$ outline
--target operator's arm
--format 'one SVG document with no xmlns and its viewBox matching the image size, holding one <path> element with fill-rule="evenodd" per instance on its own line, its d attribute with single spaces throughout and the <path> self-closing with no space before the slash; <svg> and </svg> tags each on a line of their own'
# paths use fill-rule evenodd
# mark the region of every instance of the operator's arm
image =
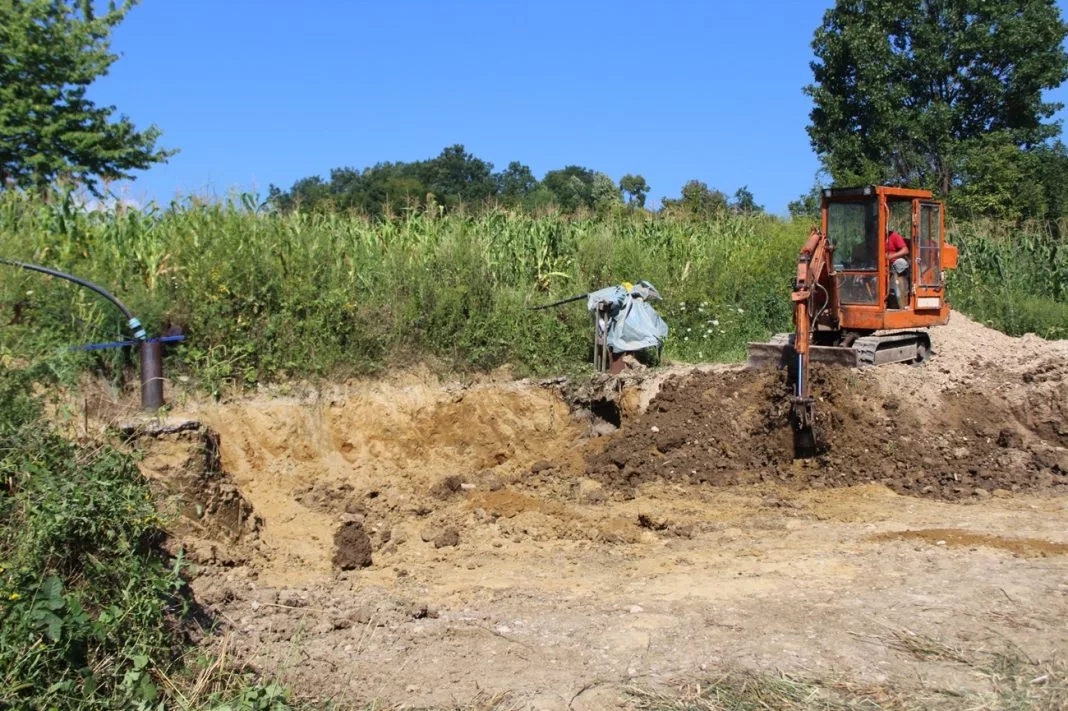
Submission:
<svg viewBox="0 0 1068 711">
<path fill-rule="evenodd" d="M 909 253 L 908 247 L 903 238 L 897 235 L 897 239 L 891 239 L 891 248 L 898 247 L 894 250 L 889 252 L 887 256 L 889 262 L 892 262 L 897 259 L 907 257 Z"/>
</svg>

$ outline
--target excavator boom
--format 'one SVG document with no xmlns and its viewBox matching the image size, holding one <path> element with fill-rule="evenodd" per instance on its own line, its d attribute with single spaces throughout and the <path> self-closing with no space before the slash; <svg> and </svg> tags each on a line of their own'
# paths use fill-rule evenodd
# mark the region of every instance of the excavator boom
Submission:
<svg viewBox="0 0 1068 711">
<path fill-rule="evenodd" d="M 813 227 L 807 240 L 800 252 L 793 292 L 791 297 L 794 307 L 794 319 L 795 331 L 793 344 L 794 358 L 794 387 L 791 405 L 791 422 L 795 435 L 795 450 L 802 456 L 810 456 L 815 453 L 814 416 L 813 400 L 809 386 L 809 374 L 811 343 L 810 333 L 815 330 L 815 322 L 825 310 L 837 311 L 837 304 L 830 304 L 830 292 L 820 281 L 832 277 L 830 258 L 834 251 L 819 228 Z M 822 302 L 819 303 L 818 292 L 822 292 Z"/>
</svg>

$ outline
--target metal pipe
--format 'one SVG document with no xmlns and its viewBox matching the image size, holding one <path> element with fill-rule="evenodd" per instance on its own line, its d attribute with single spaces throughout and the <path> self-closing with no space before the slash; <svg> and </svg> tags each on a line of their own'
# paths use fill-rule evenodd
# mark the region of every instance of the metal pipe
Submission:
<svg viewBox="0 0 1068 711">
<path fill-rule="evenodd" d="M 164 403 L 162 365 L 162 345 L 156 338 L 141 342 L 140 351 L 141 366 L 140 370 L 142 410 L 158 410 Z"/>
<path fill-rule="evenodd" d="M 164 405 L 161 348 L 159 341 L 148 342 L 147 335 L 141 323 L 121 301 L 102 287 L 92 282 L 51 268 L 0 257 L 0 263 L 30 271 L 34 271 L 72 282 L 93 291 L 113 304 L 124 315 L 136 341 L 141 341 L 140 359 L 141 363 L 141 381 L 142 409 L 155 411 Z"/>
<path fill-rule="evenodd" d="M 594 312 L 594 336 L 596 345 L 594 357 L 594 361 L 595 371 L 602 372 L 602 367 L 604 343 L 602 331 L 602 320 L 599 306 Z"/>
</svg>

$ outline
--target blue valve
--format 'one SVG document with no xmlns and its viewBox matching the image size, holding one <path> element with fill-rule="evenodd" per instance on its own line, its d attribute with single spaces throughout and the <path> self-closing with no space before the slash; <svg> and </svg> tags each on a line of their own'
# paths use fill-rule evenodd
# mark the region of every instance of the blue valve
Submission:
<svg viewBox="0 0 1068 711">
<path fill-rule="evenodd" d="M 135 339 L 139 341 L 143 341 L 147 339 L 147 335 L 140 321 L 135 316 L 129 319 L 128 325 L 132 332 Z"/>
</svg>

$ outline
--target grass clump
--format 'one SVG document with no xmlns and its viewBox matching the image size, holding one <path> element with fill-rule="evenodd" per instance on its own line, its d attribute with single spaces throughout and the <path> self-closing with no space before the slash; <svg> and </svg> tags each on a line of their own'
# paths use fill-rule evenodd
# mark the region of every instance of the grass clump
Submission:
<svg viewBox="0 0 1068 711">
<path fill-rule="evenodd" d="M 178 566 L 157 549 L 161 524 L 137 467 L 128 456 L 109 446 L 90 442 L 74 443 L 56 434 L 42 418 L 41 402 L 31 394 L 31 372 L 0 368 L 0 707 L 16 709 L 146 709 L 212 707 L 229 697 L 252 699 L 239 707 L 251 709 L 288 709 L 280 690 L 272 695 L 264 688 L 232 676 L 234 683 L 218 685 L 216 694 L 194 699 L 182 693 L 183 680 L 194 673 L 185 666 L 187 651 L 182 625 L 190 604 Z"/>
</svg>

